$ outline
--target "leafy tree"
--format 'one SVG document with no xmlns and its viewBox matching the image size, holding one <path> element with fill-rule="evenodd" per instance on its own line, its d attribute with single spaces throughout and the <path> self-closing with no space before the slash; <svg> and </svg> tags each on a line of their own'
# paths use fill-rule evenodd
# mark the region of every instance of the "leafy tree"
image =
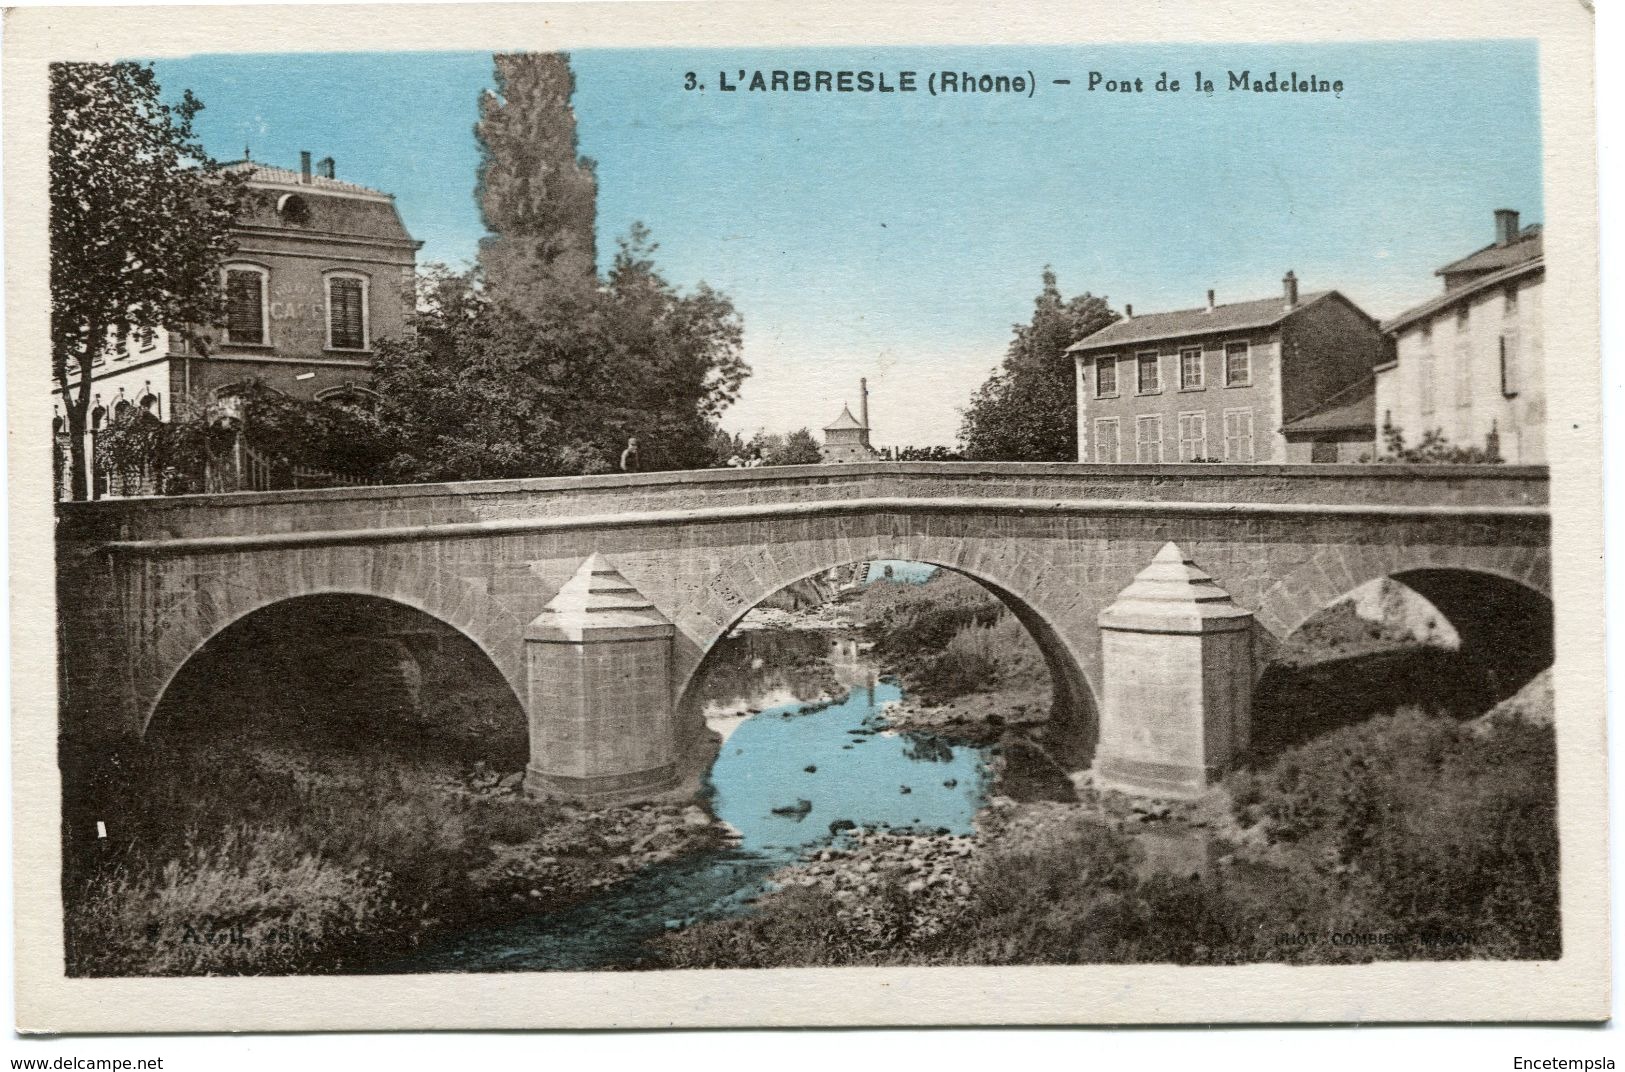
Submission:
<svg viewBox="0 0 1625 1072">
<path fill-rule="evenodd" d="M 1416 446 L 1407 446 L 1403 432 L 1390 422 L 1385 422 L 1382 429 L 1384 451 L 1377 461 L 1389 463 L 1429 464 L 1500 464 L 1503 460 L 1499 451 L 1499 435 L 1492 431 L 1483 448 L 1451 444 L 1440 428 L 1426 430 Z"/>
<path fill-rule="evenodd" d="M 967 460 L 1070 461 L 1077 459 L 1075 369 L 1067 347 L 1119 319 L 1103 300 L 1087 293 L 1063 300 L 1054 271 L 1045 266 L 1042 288 L 1030 323 L 1014 325 L 1014 334 L 1001 367 L 979 388 L 963 415 L 960 439 Z"/>
<path fill-rule="evenodd" d="M 708 445 L 708 464 L 717 467 L 726 466 L 731 459 L 743 459 L 748 449 L 747 441 L 738 433 L 730 433 L 719 427 L 714 427 Z"/>
<path fill-rule="evenodd" d="M 392 448 L 385 472 L 400 480 L 440 480 L 610 472 L 629 437 L 638 437 L 642 469 L 694 468 L 714 464 L 715 419 L 735 397 L 747 370 L 739 356 L 742 338 L 739 320 L 727 298 L 703 286 L 690 295 L 677 292 L 653 269 L 646 237 L 638 230 L 623 243 L 608 281 L 600 288 L 555 292 L 528 311 L 497 302 L 470 277 L 434 270 L 428 278 L 413 337 L 380 343 L 373 383 L 383 397 L 375 420 Z"/>
<path fill-rule="evenodd" d="M 495 56 L 498 92 L 482 100 L 480 201 L 490 236 L 482 244 L 477 270 L 461 275 L 433 267 L 422 277 L 414 337 L 380 344 L 373 380 L 385 400 L 377 412 L 378 430 L 390 438 L 389 476 L 411 480 L 467 479 L 611 471 L 630 437 L 638 437 L 642 469 L 692 468 L 714 463 L 716 421 L 746 377 L 740 320 L 728 298 L 704 285 L 682 293 L 660 275 L 653 260 L 657 245 L 639 223 L 620 242 L 605 276 L 595 274 L 595 179 L 591 162 L 578 157 L 567 55 Z"/>
<path fill-rule="evenodd" d="M 822 460 L 822 450 L 816 438 L 807 428 L 803 427 L 785 435 L 757 433 L 747 449 L 751 451 L 760 451 L 763 463 L 770 466 L 819 464 Z"/>
<path fill-rule="evenodd" d="M 923 461 L 944 462 L 965 460 L 964 455 L 961 451 L 940 445 L 924 447 L 909 446 L 900 449 L 897 454 L 897 461 Z"/>
<path fill-rule="evenodd" d="M 576 120 L 570 101 L 576 84 L 565 52 L 494 55 L 496 91 L 484 94 L 475 131 L 481 151 L 477 196 L 488 237 L 481 243 L 480 260 L 486 283 L 502 300 L 531 307 L 552 291 L 590 286 L 596 274 L 595 218 L 597 184 L 593 161 L 579 156 Z"/>
<path fill-rule="evenodd" d="M 70 446 L 72 495 L 82 500 L 88 494 L 88 471 L 84 447 L 93 364 L 135 336 L 167 327 L 186 336 L 203 352 L 208 344 L 197 327 L 221 321 L 225 302 L 218 266 L 232 253 L 231 229 L 243 193 L 240 178 L 225 174 L 196 140 L 192 122 L 203 106 L 188 90 L 177 105 L 164 104 L 151 64 L 122 63 L 57 63 L 50 66 L 49 199 L 52 366 L 55 382 L 62 393 Z"/>
</svg>

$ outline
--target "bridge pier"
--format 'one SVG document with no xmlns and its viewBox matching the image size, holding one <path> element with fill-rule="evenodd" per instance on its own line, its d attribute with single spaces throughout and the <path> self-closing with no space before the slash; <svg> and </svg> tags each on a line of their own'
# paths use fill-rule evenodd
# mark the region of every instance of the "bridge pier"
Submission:
<svg viewBox="0 0 1625 1072">
<path fill-rule="evenodd" d="M 1235 605 L 1227 593 L 1170 541 L 1099 616 L 1102 643 L 1104 692 L 1099 749 L 1095 766 L 1097 785 L 1141 795 L 1190 799 L 1221 778 L 1248 744 L 1252 685 L 1251 612 Z"/>
<path fill-rule="evenodd" d="M 675 626 L 603 557 L 594 552 L 525 630 L 524 639 L 531 755 L 525 778 L 526 790 L 537 794 L 597 803 L 646 799 L 671 789 L 677 782 L 675 722 L 671 683 Z"/>
</svg>

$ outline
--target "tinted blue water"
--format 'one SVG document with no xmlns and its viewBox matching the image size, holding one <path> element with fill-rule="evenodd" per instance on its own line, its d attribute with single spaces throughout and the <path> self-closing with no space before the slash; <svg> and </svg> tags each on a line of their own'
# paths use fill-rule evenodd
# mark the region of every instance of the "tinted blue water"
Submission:
<svg viewBox="0 0 1625 1072">
<path fill-rule="evenodd" d="M 892 679 L 883 679 L 870 686 L 853 688 L 843 700 L 821 710 L 815 705 L 796 704 L 768 709 L 742 723 L 726 740 L 712 771 L 715 814 L 741 832 L 741 850 L 792 857 L 807 847 L 829 840 L 831 824 L 844 820 L 867 826 L 913 827 L 968 832 L 983 796 L 983 757 L 978 750 L 944 745 L 934 739 L 874 732 L 876 717 L 884 706 L 902 699 L 902 688 Z"/>
<path fill-rule="evenodd" d="M 893 679 L 876 679 L 850 638 L 780 633 L 728 638 L 709 682 L 700 682 L 701 699 L 712 709 L 749 711 L 755 698 L 814 692 L 813 680 L 842 694 L 836 702 L 799 700 L 777 704 L 732 725 L 711 772 L 712 811 L 740 833 L 737 846 L 650 867 L 588 902 L 565 910 L 467 934 L 380 968 L 383 972 L 578 970 L 635 967 L 650 960 L 649 939 L 681 924 L 748 912 L 767 876 L 814 848 L 836 840 L 831 824 L 968 832 L 985 795 L 985 752 L 914 735 L 880 732 L 877 727 L 884 706 L 902 698 L 902 689 Z"/>
<path fill-rule="evenodd" d="M 876 560 L 869 563 L 865 579 L 865 584 L 888 579 L 899 583 L 922 584 L 935 574 L 938 567 L 925 563 L 897 560 Z"/>
</svg>

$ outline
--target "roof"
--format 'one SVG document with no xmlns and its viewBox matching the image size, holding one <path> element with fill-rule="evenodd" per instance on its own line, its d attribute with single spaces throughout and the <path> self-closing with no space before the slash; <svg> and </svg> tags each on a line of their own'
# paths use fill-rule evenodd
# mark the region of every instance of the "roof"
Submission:
<svg viewBox="0 0 1625 1072">
<path fill-rule="evenodd" d="M 1446 291 L 1432 299 L 1403 312 L 1383 323 L 1382 327 L 1385 332 L 1394 333 L 1474 295 L 1536 271 L 1542 271 L 1544 266 L 1543 255 L 1532 259 L 1524 260 L 1502 269 L 1479 276 L 1467 283 Z"/>
<path fill-rule="evenodd" d="M 1466 273 L 1497 271 L 1543 256 L 1542 225 L 1537 223 L 1524 227 L 1514 239 L 1504 245 L 1492 244 L 1436 270 L 1435 275 L 1452 275 Z"/>
<path fill-rule="evenodd" d="M 1303 295 L 1295 306 L 1288 308 L 1282 296 L 1245 302 L 1216 305 L 1211 312 L 1205 307 L 1136 316 L 1119 320 L 1069 347 L 1067 352 L 1074 352 L 1136 344 L 1180 337 L 1251 330 L 1275 325 L 1314 303 L 1338 292 L 1321 291 Z"/>
<path fill-rule="evenodd" d="M 240 161 L 224 166 L 226 172 L 246 175 L 248 191 L 238 221 L 244 229 L 263 229 L 283 234 L 302 233 L 314 236 L 347 236 L 398 247 L 420 247 L 406 230 L 392 196 L 357 184 L 312 175 L 308 183 L 303 182 L 299 172 L 248 161 Z"/>
<path fill-rule="evenodd" d="M 301 172 L 290 169 L 277 167 L 250 160 L 241 160 L 224 165 L 220 170 L 232 174 L 246 174 L 251 184 L 297 187 L 316 192 L 350 195 L 389 200 L 393 200 L 393 195 L 358 184 L 314 174 L 306 181 Z"/>
<path fill-rule="evenodd" d="M 1288 422 L 1283 426 L 1283 431 L 1289 433 L 1313 433 L 1375 429 L 1374 377 L 1366 377 L 1329 397 L 1318 409 Z"/>
<path fill-rule="evenodd" d="M 843 405 L 842 413 L 831 425 L 825 426 L 824 430 L 828 431 L 848 429 L 864 429 L 863 425 L 851 414 L 849 406 Z"/>
</svg>

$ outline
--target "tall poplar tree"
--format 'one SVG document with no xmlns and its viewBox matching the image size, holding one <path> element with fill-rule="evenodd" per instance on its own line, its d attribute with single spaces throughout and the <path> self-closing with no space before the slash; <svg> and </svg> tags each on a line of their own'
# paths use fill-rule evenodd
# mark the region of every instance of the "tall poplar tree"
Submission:
<svg viewBox="0 0 1625 1072">
<path fill-rule="evenodd" d="M 131 336 L 163 328 L 182 333 L 202 350 L 207 341 L 196 330 L 223 319 L 224 297 L 219 267 L 232 251 L 231 232 L 241 202 L 241 180 L 221 172 L 196 139 L 192 122 L 203 106 L 188 90 L 177 105 L 164 104 L 151 64 L 53 63 L 49 78 L 49 192 L 51 345 L 54 380 L 63 394 L 70 444 L 72 495 L 80 500 L 89 494 L 85 436 L 94 362 L 124 346 Z"/>
<path fill-rule="evenodd" d="M 482 243 L 479 258 L 485 284 L 497 300 L 533 308 L 552 291 L 589 283 L 596 273 L 596 176 L 593 162 L 579 155 L 576 120 L 571 101 L 576 84 L 567 53 L 495 54 L 495 91 L 484 94 L 475 131 L 481 153 L 476 194 L 488 236 Z"/>
<path fill-rule="evenodd" d="M 657 245 L 642 224 L 633 223 L 601 277 L 595 269 L 595 170 L 577 151 L 576 120 L 570 103 L 575 81 L 566 55 L 496 55 L 496 90 L 481 101 L 479 197 L 489 236 L 482 244 L 477 271 L 463 276 L 443 272 L 427 277 L 412 338 L 381 343 L 373 380 L 383 399 L 377 417 L 381 433 L 391 438 L 390 474 L 404 479 L 451 479 L 589 473 L 614 469 L 630 437 L 638 438 L 641 469 L 689 469 L 714 463 L 711 445 L 719 413 L 735 400 L 745 375 L 740 318 L 727 297 L 702 283 L 684 292 L 662 277 L 653 261 Z"/>
<path fill-rule="evenodd" d="M 971 460 L 1036 461 L 1077 461 L 1075 367 L 1066 348 L 1119 319 L 1103 299 L 1086 293 L 1064 300 L 1054 271 L 1046 265 L 1031 321 L 1014 326 L 1014 334 L 1001 367 L 979 388 L 964 412 L 960 434 L 965 457 Z"/>
</svg>

